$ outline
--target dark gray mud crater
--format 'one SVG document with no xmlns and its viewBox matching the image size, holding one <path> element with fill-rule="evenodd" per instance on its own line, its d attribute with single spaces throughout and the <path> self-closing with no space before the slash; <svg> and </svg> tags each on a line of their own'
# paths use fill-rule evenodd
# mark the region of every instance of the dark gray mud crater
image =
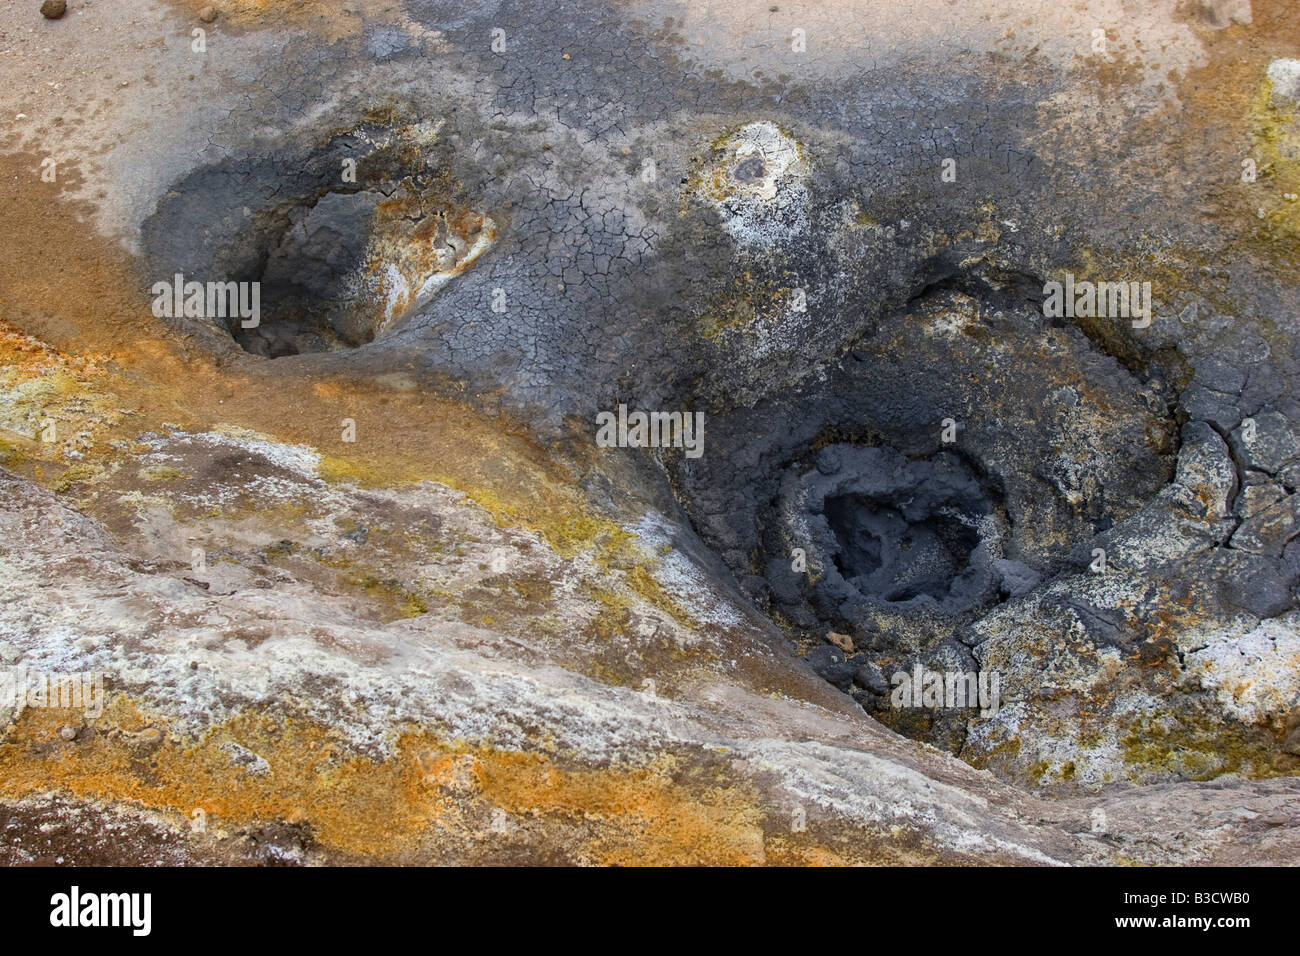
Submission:
<svg viewBox="0 0 1300 956">
<path fill-rule="evenodd" d="M 453 263 L 484 227 L 483 217 L 470 210 L 471 192 L 456 176 L 456 133 L 433 138 L 419 118 L 382 109 L 348 117 L 345 125 L 315 129 L 313 135 L 282 143 L 253 157 L 243 156 L 200 168 L 172 187 L 143 226 L 143 239 L 150 261 L 199 281 L 212 277 L 261 284 L 261 317 L 256 327 L 245 327 L 237 317 L 174 320 L 188 331 L 202 335 L 225 332 L 245 351 L 268 357 L 353 349 L 372 341 L 385 325 L 382 275 L 375 275 L 376 242 L 384 239 L 380 229 L 390 227 L 392 244 L 419 244 L 428 256 Z"/>
</svg>

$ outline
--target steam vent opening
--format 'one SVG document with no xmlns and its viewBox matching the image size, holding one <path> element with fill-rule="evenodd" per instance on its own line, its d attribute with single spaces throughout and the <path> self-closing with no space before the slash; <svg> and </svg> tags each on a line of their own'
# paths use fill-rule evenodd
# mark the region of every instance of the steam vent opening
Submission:
<svg viewBox="0 0 1300 956">
<path fill-rule="evenodd" d="M 960 610 L 989 596 L 991 543 L 981 537 L 995 527 L 993 501 L 966 467 L 953 456 L 908 463 L 889 449 L 861 449 L 850 446 L 828 446 L 817 456 L 817 467 L 799 480 L 799 493 L 814 528 L 824 524 L 830 535 L 824 535 L 838 577 L 865 600 L 890 605 L 916 605 L 942 611 Z"/>
<path fill-rule="evenodd" d="M 872 499 L 854 495 L 827 500 L 824 513 L 841 547 L 834 560 L 841 574 L 862 594 L 881 594 L 885 602 L 904 602 L 923 594 L 940 601 L 948 595 L 956 577 L 969 566 L 971 553 L 978 544 L 978 535 L 960 516 L 949 513 L 932 514 L 919 522 L 910 522 L 897 510 Z"/>
<path fill-rule="evenodd" d="M 385 116 L 367 118 L 296 154 L 273 154 L 234 175 L 226 163 L 197 170 L 175 185 L 144 225 L 145 244 L 160 273 L 173 270 L 194 276 L 221 275 L 258 288 L 260 309 L 257 317 L 231 314 L 205 318 L 247 351 L 268 358 L 304 353 L 349 350 L 372 342 L 429 302 L 492 247 L 498 236 L 497 223 L 455 176 L 455 138 L 444 121 Z"/>
</svg>

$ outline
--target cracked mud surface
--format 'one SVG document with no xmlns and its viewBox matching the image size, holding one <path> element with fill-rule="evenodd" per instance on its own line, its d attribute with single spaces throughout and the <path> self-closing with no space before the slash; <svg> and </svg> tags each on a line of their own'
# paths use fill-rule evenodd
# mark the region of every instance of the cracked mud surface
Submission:
<svg viewBox="0 0 1300 956">
<path fill-rule="evenodd" d="M 196 53 L 197 3 L 73 4 L 61 22 L 6 0 L 0 107 L 12 136 L 0 160 L 10 229 L 0 239 L 0 662 L 11 671 L 104 676 L 103 712 L 0 702 L 0 858 L 9 863 L 1222 863 L 1295 861 L 1300 805 L 1300 396 L 1296 393 L 1300 296 L 1300 34 L 1283 2 L 1047 5 L 922 3 L 912 14 L 853 2 L 801 11 L 778 3 L 226 2 Z M 704 414 L 703 450 L 598 447 L 596 415 L 618 407 Z M 894 677 L 928 671 L 999 676 L 998 707 L 900 707 Z M 260 322 L 189 307 L 156 309 L 155 283 L 259 283 Z M 1046 285 L 1149 282 L 1150 320 L 1097 308 L 1049 314 Z"/>
</svg>

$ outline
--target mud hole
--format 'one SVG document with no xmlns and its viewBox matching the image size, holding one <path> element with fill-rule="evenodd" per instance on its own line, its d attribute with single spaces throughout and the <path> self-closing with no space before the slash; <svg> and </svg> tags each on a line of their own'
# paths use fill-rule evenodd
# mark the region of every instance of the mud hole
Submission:
<svg viewBox="0 0 1300 956">
<path fill-rule="evenodd" d="M 446 122 L 387 116 L 383 125 L 364 117 L 315 146 L 199 169 L 174 185 L 142 228 L 148 257 L 173 264 L 179 275 L 204 285 L 215 275 L 222 281 L 258 285 L 259 315 L 227 306 L 216 316 L 206 302 L 190 304 L 187 284 L 184 309 L 167 309 L 163 317 L 183 328 L 204 319 L 225 319 L 221 326 L 244 350 L 267 358 L 353 348 L 369 343 L 434 295 L 487 251 L 496 238 L 497 226 L 490 216 L 472 207 L 454 178 Z"/>
<path fill-rule="evenodd" d="M 1072 323 L 1046 319 L 1031 297 L 1043 283 L 1025 276 L 1000 281 L 978 272 L 918 281 L 921 291 L 848 348 L 813 387 L 713 417 L 707 460 L 670 459 L 674 488 L 700 534 L 715 548 L 750 597 L 808 651 L 813 667 L 879 718 L 942 746 L 952 746 L 955 721 L 899 722 L 881 678 L 918 664 L 976 671 L 969 626 L 1004 601 L 1020 598 L 1059 575 L 1084 572 L 1095 558 L 1085 543 L 1145 506 L 1172 478 L 1182 415 L 1170 384 L 1186 372 L 1151 361 L 1132 369 L 1104 352 Z M 852 650 L 824 646 L 827 632 L 849 636 Z"/>
</svg>

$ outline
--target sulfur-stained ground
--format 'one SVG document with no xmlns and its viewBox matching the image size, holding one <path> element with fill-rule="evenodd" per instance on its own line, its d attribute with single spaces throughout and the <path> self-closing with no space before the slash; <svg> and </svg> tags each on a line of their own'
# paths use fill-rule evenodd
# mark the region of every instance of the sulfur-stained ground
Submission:
<svg viewBox="0 0 1300 956">
<path fill-rule="evenodd" d="M 1300 149 L 1298 32 L 1285 2 L 911 4 L 382 2 L 228 2 L 205 24 L 197 2 L 78 3 L 50 22 L 27 0 L 2 0 L 0 191 L 0 662 L 8 672 L 101 675 L 103 707 L 0 706 L 0 860 L 11 863 L 1071 864 L 1294 862 L 1300 825 L 1299 398 L 1295 392 Z M 866 499 L 878 485 L 844 470 L 865 446 L 921 463 L 959 459 L 987 513 L 952 600 L 863 592 L 827 496 Z M 1004 700 L 996 714 L 901 712 L 866 677 L 916 666 L 999 672 Z M 596 447 L 592 416 L 617 406 L 705 412 L 705 455 Z M 261 281 L 265 325 L 154 314 L 152 286 L 174 277 Z M 1053 320 L 1041 308 L 1044 282 L 1143 279 L 1154 286 L 1150 326 L 1099 315 Z M 828 631 L 852 635 L 849 655 L 826 646 Z"/>
</svg>

